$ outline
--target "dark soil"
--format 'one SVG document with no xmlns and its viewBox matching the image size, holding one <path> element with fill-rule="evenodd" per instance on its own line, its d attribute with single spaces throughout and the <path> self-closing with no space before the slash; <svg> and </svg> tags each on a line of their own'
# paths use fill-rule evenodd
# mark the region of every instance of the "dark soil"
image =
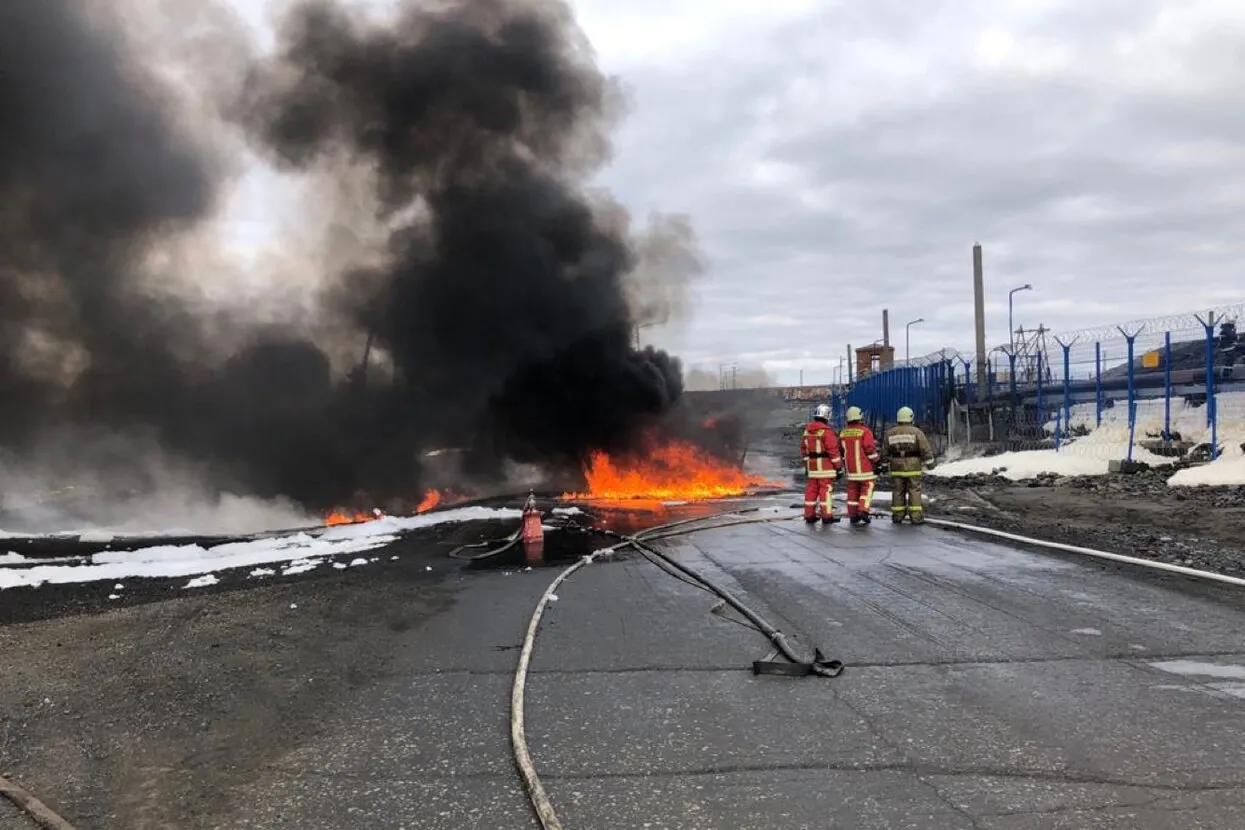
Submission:
<svg viewBox="0 0 1245 830">
<path fill-rule="evenodd" d="M 1019 483 L 992 476 L 975 476 L 956 479 L 926 477 L 926 491 L 934 498 L 929 515 L 976 524 L 1013 533 L 1236 576 L 1245 577 L 1245 487 L 1170 488 L 1165 482 L 1171 471 L 1148 471 L 1136 474 L 1093 477 L 1044 476 Z"/>
</svg>

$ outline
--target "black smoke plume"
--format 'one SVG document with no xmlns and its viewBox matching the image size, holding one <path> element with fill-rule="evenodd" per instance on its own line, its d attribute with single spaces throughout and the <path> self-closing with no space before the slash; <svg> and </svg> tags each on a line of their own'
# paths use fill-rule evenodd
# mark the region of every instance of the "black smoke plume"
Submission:
<svg viewBox="0 0 1245 830">
<path fill-rule="evenodd" d="M 612 89 L 588 57 L 565 6 L 558 2 L 467 0 L 456 4 L 411 3 L 393 20 L 371 22 L 333 2 L 296 5 L 280 25 L 276 55 L 255 58 L 241 93 L 221 110 L 276 167 L 322 185 L 312 200 L 337 200 L 345 182 L 364 183 L 367 199 L 344 202 L 337 211 L 350 233 L 380 230 L 384 246 L 337 273 L 315 275 L 301 292 L 320 304 L 311 324 L 222 311 L 162 283 L 152 260 L 214 220 L 227 178 L 221 150 L 180 116 L 176 101 L 118 26 L 77 0 L 4 3 L 0 25 L 0 449 L 17 459 L 48 437 L 106 432 L 143 436 L 200 467 L 219 486 L 262 496 L 286 496 L 316 510 L 343 503 L 362 492 L 375 499 L 418 495 L 420 452 L 436 447 L 465 447 L 480 473 L 496 476 L 504 459 L 575 468 L 592 449 L 621 450 L 673 407 L 681 394 L 681 367 L 665 352 L 633 348 L 629 278 L 645 266 L 622 212 L 586 184 L 607 156 Z M 346 371 L 333 360 L 349 350 L 367 361 Z M 195 282 L 193 258 L 180 276 Z M 108 462 L 125 467 L 124 451 Z"/>
</svg>

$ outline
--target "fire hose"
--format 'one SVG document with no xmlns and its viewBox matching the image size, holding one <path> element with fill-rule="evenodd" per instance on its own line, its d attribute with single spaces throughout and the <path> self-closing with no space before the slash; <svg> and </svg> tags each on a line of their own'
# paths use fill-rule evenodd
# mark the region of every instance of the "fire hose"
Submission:
<svg viewBox="0 0 1245 830">
<path fill-rule="evenodd" d="M 511 694 L 511 740 L 517 767 L 537 816 L 544 830 L 563 830 L 563 826 L 536 770 L 527 745 L 525 726 L 525 687 L 536 637 L 543 614 L 559 586 L 578 570 L 602 556 L 608 556 L 627 547 L 633 547 L 667 571 L 673 570 L 687 580 L 715 594 L 741 614 L 764 635 L 790 663 L 784 664 L 767 660 L 753 662 L 753 674 L 837 677 L 844 668 L 840 660 L 827 660 L 816 647 L 812 662 L 801 661 L 795 653 L 785 635 L 724 588 L 712 580 L 652 547 L 648 542 L 708 530 L 736 525 L 791 520 L 796 516 L 755 517 L 697 527 L 685 527 L 694 523 L 739 514 L 740 510 L 713 516 L 683 520 L 647 529 L 633 535 L 598 529 L 592 530 L 618 539 L 621 544 L 596 550 L 561 572 L 543 593 L 532 614 L 520 653 Z"/>
</svg>

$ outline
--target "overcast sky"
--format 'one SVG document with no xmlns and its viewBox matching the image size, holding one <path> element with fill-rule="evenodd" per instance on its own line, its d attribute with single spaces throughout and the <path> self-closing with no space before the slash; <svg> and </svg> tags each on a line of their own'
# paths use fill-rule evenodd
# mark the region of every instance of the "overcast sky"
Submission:
<svg viewBox="0 0 1245 830">
<path fill-rule="evenodd" d="M 602 179 L 640 220 L 652 210 L 689 213 L 710 266 L 697 283 L 693 315 L 678 328 L 644 331 L 645 340 L 674 350 L 690 365 L 717 371 L 718 363 L 762 364 L 782 381 L 828 382 L 848 342 L 859 346 L 880 338 L 881 308 L 891 309 L 892 341 L 903 359 L 905 321 L 926 318 L 912 329 L 912 354 L 972 346 L 971 245 L 984 245 L 989 344 L 1007 341 L 1007 291 L 1028 282 L 1035 289 L 1016 296 L 1016 323 L 1068 330 L 1245 300 L 1245 2 L 1220 0 L 580 0 L 573 4 L 606 72 L 620 75 L 631 92 L 632 111 L 616 137 L 616 159 Z M 259 0 L 233 0 L 258 19 Z"/>
</svg>

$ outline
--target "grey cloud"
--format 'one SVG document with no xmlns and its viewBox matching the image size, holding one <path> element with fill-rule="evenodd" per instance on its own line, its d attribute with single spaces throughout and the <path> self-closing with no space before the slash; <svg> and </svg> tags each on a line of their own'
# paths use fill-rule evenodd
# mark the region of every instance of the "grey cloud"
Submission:
<svg viewBox="0 0 1245 830">
<path fill-rule="evenodd" d="M 689 332 L 686 359 L 750 359 L 765 353 L 797 354 L 877 339 L 881 307 L 892 309 L 892 336 L 902 350 L 902 323 L 919 315 L 928 321 L 913 330 L 913 352 L 971 345 L 971 244 L 985 245 L 991 341 L 1005 341 L 1007 288 L 1029 281 L 1038 289 L 1017 299 L 1017 321 L 1062 330 L 1160 314 L 1238 298 L 1240 239 L 1245 237 L 1245 189 L 1237 184 L 1245 157 L 1245 64 L 1236 32 L 1220 26 L 1184 45 L 1183 71 L 1204 73 L 1196 91 L 1133 82 L 1108 66 L 1109 50 L 1153 20 L 1160 10 L 1188 4 L 1125 0 L 1067 5 L 1020 23 L 1018 34 L 1057 43 L 1071 58 L 1058 72 L 982 71 L 964 58 L 991 19 L 989 4 L 899 2 L 849 4 L 731 42 L 730 51 L 699 62 L 640 69 L 628 73 L 636 108 L 617 138 L 619 151 L 611 180 L 628 202 L 690 212 L 711 264 Z M 909 97 L 889 79 L 874 96 L 867 86 L 844 90 L 842 78 L 861 79 L 862 42 L 879 55 L 927 62 L 929 76 L 911 80 Z M 817 77 L 841 108 L 781 104 L 793 82 Z M 796 170 L 794 182 L 770 187 L 751 179 L 751 168 L 764 161 Z M 764 314 L 801 320 L 787 328 L 747 322 Z M 802 190 L 820 203 L 802 204 Z"/>
</svg>

